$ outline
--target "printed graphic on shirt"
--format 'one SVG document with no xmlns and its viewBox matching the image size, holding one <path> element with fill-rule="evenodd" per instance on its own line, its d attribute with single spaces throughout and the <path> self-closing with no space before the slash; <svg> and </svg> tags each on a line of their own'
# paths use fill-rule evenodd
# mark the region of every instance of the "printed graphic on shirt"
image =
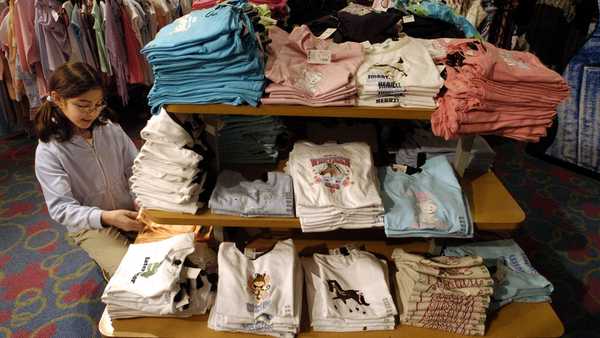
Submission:
<svg viewBox="0 0 600 338">
<path fill-rule="evenodd" d="M 331 193 L 334 193 L 341 188 L 350 186 L 353 182 L 350 180 L 351 168 L 351 163 L 349 158 L 333 155 L 327 155 L 323 157 L 310 160 L 312 167 L 314 176 L 315 184 L 322 184 L 329 189 Z"/>
<path fill-rule="evenodd" d="M 420 228 L 437 229 L 444 230 L 448 229 L 448 224 L 445 223 L 438 217 L 437 212 L 439 207 L 432 199 L 427 192 L 415 192 L 414 194 L 417 201 L 418 211 L 418 217 L 417 221 L 418 223 L 413 226 L 416 228 Z"/>
<path fill-rule="evenodd" d="M 526 62 L 519 60 L 512 55 L 514 54 L 509 51 L 503 50 L 499 50 L 499 53 L 501 57 L 506 64 L 510 66 L 519 68 L 523 69 L 527 69 L 526 70 L 530 68 L 528 64 Z"/>
<path fill-rule="evenodd" d="M 162 263 L 162 261 L 160 262 L 151 263 L 149 262 L 151 258 L 152 257 L 145 257 L 144 262 L 140 270 L 140 271 L 133 275 L 131 282 L 134 285 L 138 277 L 141 277 L 148 278 L 155 274 Z"/>
<path fill-rule="evenodd" d="M 461 257 L 453 256 L 436 256 L 438 257 L 434 257 L 430 258 L 431 260 L 442 264 L 449 265 L 456 265 L 461 263 L 462 262 Z"/>
<path fill-rule="evenodd" d="M 272 316 L 267 313 L 263 313 L 261 314 L 255 318 L 255 322 L 250 324 L 246 323 L 241 324 L 241 325 L 244 330 L 251 331 L 272 331 L 273 329 L 271 322 Z"/>
<path fill-rule="evenodd" d="M 270 294 L 271 284 L 271 280 L 269 276 L 265 273 L 261 274 L 255 273 L 252 278 L 248 282 L 248 286 L 250 290 L 254 296 L 257 302 L 259 303 L 265 300 Z"/>
<path fill-rule="evenodd" d="M 399 81 L 401 79 L 408 76 L 404 70 L 403 61 L 400 57 L 396 63 L 388 64 L 375 64 L 371 66 L 367 75 L 366 84 L 369 86 L 376 86 L 380 92 L 388 92 L 401 94 L 405 93 L 405 90 Z"/>
<path fill-rule="evenodd" d="M 313 95 L 317 92 L 320 83 L 323 78 L 324 77 L 322 73 L 316 71 L 312 71 L 304 68 L 303 76 L 299 78 L 296 82 L 295 86 L 298 88 L 302 88 Z"/>
<path fill-rule="evenodd" d="M 362 291 L 350 289 L 346 290 L 342 288 L 338 281 L 334 280 L 327 280 L 328 291 L 334 294 L 332 298 L 333 300 L 340 299 L 348 308 L 348 312 L 359 311 L 361 310 L 346 301 L 352 299 L 357 305 L 362 306 L 369 306 L 370 304 L 366 302 Z M 337 309 L 337 305 L 333 306 Z M 363 315 L 367 313 L 363 311 Z"/>
<path fill-rule="evenodd" d="M 196 17 L 190 16 L 185 16 L 175 21 L 175 26 L 173 30 L 169 35 L 173 35 L 179 33 L 184 33 L 188 31 L 192 25 L 194 23 L 198 20 Z"/>
</svg>

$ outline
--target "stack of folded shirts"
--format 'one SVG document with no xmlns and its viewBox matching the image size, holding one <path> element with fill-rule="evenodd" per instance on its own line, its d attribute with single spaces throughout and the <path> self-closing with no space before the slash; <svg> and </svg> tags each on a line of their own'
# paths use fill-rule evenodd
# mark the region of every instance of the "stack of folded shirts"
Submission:
<svg viewBox="0 0 600 338">
<path fill-rule="evenodd" d="M 193 11 L 161 29 L 153 40 L 141 50 L 152 66 L 155 82 L 149 94 L 149 103 L 155 112 L 164 103 L 224 103 L 238 105 L 246 102 L 256 107 L 262 95 L 264 86 L 264 71 L 263 58 L 259 50 L 252 23 L 242 8 L 243 2 L 231 2 L 208 9 Z"/>
<path fill-rule="evenodd" d="M 140 133 L 145 142 L 134 162 L 133 169 L 133 174 L 130 179 L 131 189 L 136 196 L 136 204 L 146 208 L 180 212 L 195 213 L 199 207 L 204 206 L 198 200 L 206 178 L 206 172 L 202 173 L 198 164 L 203 160 L 203 156 L 188 148 L 194 146 L 194 141 L 187 131 L 173 120 L 163 108 L 160 113 L 152 117 Z"/>
<path fill-rule="evenodd" d="M 281 172 L 269 172 L 268 177 L 266 182 L 261 180 L 247 181 L 242 174 L 224 169 L 218 176 L 216 185 L 209 200 L 209 206 L 214 214 L 220 214 L 239 215 L 249 217 L 258 216 L 293 217 L 294 213 L 292 180 L 290 176 Z"/>
<path fill-rule="evenodd" d="M 296 212 L 304 232 L 328 231 L 340 228 L 351 229 L 366 228 L 383 226 L 383 205 L 379 193 L 377 176 L 374 168 L 370 148 L 366 143 L 325 144 L 319 145 L 307 142 L 297 142 L 289 156 L 287 169 L 293 180 L 296 206 Z"/>
<path fill-rule="evenodd" d="M 399 248 L 394 250 L 392 257 L 398 271 L 396 275 L 398 307 L 401 324 L 441 330 L 463 335 L 484 335 L 486 319 L 494 282 L 481 257 L 471 256 L 459 258 L 442 256 L 426 259 L 421 256 L 408 253 Z"/>
<path fill-rule="evenodd" d="M 224 163 L 242 164 L 247 163 L 259 164 L 262 163 L 276 163 L 279 153 L 277 146 L 277 138 L 286 132 L 286 128 L 283 124 L 280 119 L 270 116 L 222 116 L 223 126 L 218 130 L 219 138 L 219 145 L 220 157 Z"/>
<path fill-rule="evenodd" d="M 451 140 L 447 141 L 434 135 L 430 130 L 422 129 L 415 129 L 413 134 L 407 134 L 399 149 L 396 152 L 396 163 L 408 165 L 414 167 L 418 167 L 420 163 L 418 159 L 421 153 L 424 160 L 440 155 L 445 155 L 451 163 L 454 163 L 457 146 L 457 140 Z M 472 148 L 468 155 L 468 165 L 465 172 L 473 175 L 486 173 L 493 165 L 495 158 L 495 153 L 483 137 L 476 135 L 473 142 Z"/>
<path fill-rule="evenodd" d="M 438 156 L 429 160 L 414 173 L 410 174 L 403 171 L 402 166 L 383 167 L 379 169 L 382 197 L 385 207 L 385 232 L 388 237 L 444 237 L 469 238 L 473 236 L 473 225 L 467 201 L 450 164 L 445 156 Z"/>
<path fill-rule="evenodd" d="M 330 15 L 326 15 L 306 23 L 312 33 L 321 38 L 331 38 L 334 42 L 339 43 L 348 41 L 355 42 L 362 42 L 379 43 L 383 42 L 387 39 L 396 39 L 399 35 L 398 31 L 402 26 L 397 24 L 402 18 L 402 14 L 399 10 L 391 9 L 386 12 L 375 12 L 372 8 L 355 3 L 351 3 L 339 11 Z"/>
<path fill-rule="evenodd" d="M 362 46 L 357 43 L 349 42 L 337 44 L 329 40 L 323 40 L 313 36 L 308 27 L 303 25 L 295 28 L 290 34 L 277 27 L 269 27 L 269 34 L 271 44 L 268 50 L 268 55 L 265 73 L 266 77 L 273 82 L 264 91 L 269 95 L 261 100 L 264 104 L 297 104 L 313 106 L 346 106 L 355 104 L 357 91 L 354 77 L 359 66 L 363 60 Z"/>
<path fill-rule="evenodd" d="M 214 283 L 216 278 L 209 277 L 209 265 L 214 263 L 214 254 L 202 243 L 197 252 L 194 243 L 194 232 L 183 233 L 164 240 L 140 244 L 131 244 L 115 273 L 109 281 L 101 298 L 107 306 L 107 311 L 112 319 L 139 317 L 169 316 L 186 317 L 193 315 L 205 313 L 213 303 L 215 287 L 210 280 Z M 188 257 L 189 261 L 185 262 Z"/>
<path fill-rule="evenodd" d="M 227 242 L 221 243 L 218 255 L 219 277 L 216 300 L 209 317 L 208 327 L 213 330 L 243 332 L 276 336 L 292 336 L 299 332 L 302 298 L 302 270 L 292 240 L 278 241 L 274 247 L 267 252 L 260 253 L 253 250 L 245 250 L 245 253 L 240 252 L 235 243 Z"/>
<path fill-rule="evenodd" d="M 394 317 L 397 313 L 389 288 L 387 263 L 377 258 L 369 252 L 354 249 L 346 250 L 346 256 L 340 253 L 327 255 L 317 254 L 310 258 L 303 258 L 302 263 L 305 273 L 305 280 L 307 287 L 307 300 L 311 325 L 314 331 L 328 331 L 341 332 L 375 330 L 393 330 L 395 325 Z"/>
<path fill-rule="evenodd" d="M 552 284 L 536 270 L 532 266 L 526 254 L 514 240 L 503 240 L 472 243 L 459 246 L 450 246 L 445 249 L 443 254 L 447 256 L 456 256 L 461 257 L 471 255 L 475 255 L 483 257 L 485 265 L 489 268 L 495 270 L 494 278 L 496 281 L 494 288 L 492 307 L 497 308 L 512 302 L 551 302 L 550 296 L 554 289 Z"/>
<path fill-rule="evenodd" d="M 438 100 L 438 107 L 431 117 L 433 133 L 448 139 L 467 134 L 495 134 L 519 140 L 536 142 L 546 134 L 546 129 L 551 126 L 557 105 L 567 97 L 570 89 L 561 75 L 543 65 L 537 57 L 530 53 L 500 49 L 488 43 L 481 43 L 475 40 L 452 43 L 448 45 L 446 59 L 446 91 Z"/>
<path fill-rule="evenodd" d="M 365 60 L 357 71 L 358 95 L 358 105 L 368 106 L 389 107 L 401 106 L 405 107 L 436 108 L 434 99 L 444 82 L 440 75 L 438 70 L 427 50 L 418 40 L 408 37 L 404 37 L 395 41 L 390 39 L 378 44 L 365 44 Z"/>
</svg>

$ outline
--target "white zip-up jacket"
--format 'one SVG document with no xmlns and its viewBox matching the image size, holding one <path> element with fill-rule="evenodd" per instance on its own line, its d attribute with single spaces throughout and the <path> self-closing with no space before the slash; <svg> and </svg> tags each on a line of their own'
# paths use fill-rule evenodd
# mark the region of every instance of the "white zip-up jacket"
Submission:
<svg viewBox="0 0 600 338">
<path fill-rule="evenodd" d="M 51 218 L 56 221 L 66 226 L 69 232 L 77 232 L 88 229 L 101 229 L 101 210 L 109 210 L 122 209 L 133 210 L 134 206 L 132 196 L 129 189 L 128 180 L 132 173 L 132 165 L 137 153 L 137 149 L 131 140 L 118 124 L 110 122 L 103 126 L 93 128 L 93 140 L 92 144 L 87 143 L 81 136 L 75 134 L 70 141 L 62 142 L 51 141 L 46 143 L 40 141 L 36 149 L 35 170 L 37 178 L 40 183 Z"/>
</svg>

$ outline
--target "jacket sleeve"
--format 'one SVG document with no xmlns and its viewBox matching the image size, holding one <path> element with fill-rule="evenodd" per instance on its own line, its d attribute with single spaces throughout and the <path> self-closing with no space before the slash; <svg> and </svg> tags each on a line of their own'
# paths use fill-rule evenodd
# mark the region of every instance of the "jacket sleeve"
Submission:
<svg viewBox="0 0 600 338">
<path fill-rule="evenodd" d="M 36 149 L 35 168 L 36 176 L 41 186 L 50 216 L 54 220 L 66 226 L 69 230 L 102 229 L 101 218 L 102 209 L 96 207 L 83 206 L 73 196 L 71 188 L 71 183 L 68 172 L 65 171 L 57 155 L 52 152 L 46 144 L 40 143 Z"/>
<path fill-rule="evenodd" d="M 133 173 L 133 167 L 134 161 L 138 154 L 138 150 L 134 143 L 131 139 L 119 125 L 116 125 L 119 131 L 122 138 L 123 152 L 123 164 L 125 177 L 129 185 L 129 180 Z M 135 202 L 135 196 L 129 187 L 131 197 Z"/>
</svg>

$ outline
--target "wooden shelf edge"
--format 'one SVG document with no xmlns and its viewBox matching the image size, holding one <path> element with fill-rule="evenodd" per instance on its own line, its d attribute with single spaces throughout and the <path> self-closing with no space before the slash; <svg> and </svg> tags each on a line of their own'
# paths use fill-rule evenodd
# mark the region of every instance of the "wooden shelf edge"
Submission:
<svg viewBox="0 0 600 338">
<path fill-rule="evenodd" d="M 192 336 L 207 337 L 239 338 L 254 336 L 248 334 L 232 332 L 221 332 L 208 329 L 207 325 L 208 315 L 198 315 L 187 318 L 174 318 L 158 317 L 112 320 L 105 309 L 98 324 L 99 331 L 105 337 L 159 337 L 163 336 L 178 337 L 187 337 Z M 505 306 L 492 316 L 486 330 L 486 337 L 498 338 L 503 337 L 561 337 L 564 333 L 564 326 L 549 303 L 513 303 Z M 394 330 L 386 331 L 363 331 L 342 333 L 330 332 L 300 332 L 299 337 L 338 337 L 342 335 L 349 338 L 377 338 L 406 337 L 423 338 L 427 337 L 444 338 L 454 338 L 467 337 L 442 331 L 415 327 L 404 325 L 399 325 Z"/>
<path fill-rule="evenodd" d="M 389 119 L 420 120 L 430 120 L 433 109 L 421 108 L 406 108 L 400 107 L 386 108 L 374 107 L 352 106 L 315 107 L 299 105 L 262 105 L 255 107 L 244 105 L 237 106 L 222 104 L 166 104 L 165 109 L 169 112 L 183 114 L 243 115 L 295 116 L 312 117 L 331 117 L 354 118 Z"/>
<path fill-rule="evenodd" d="M 493 172 L 491 171 L 475 179 L 464 181 L 463 186 L 468 197 L 477 230 L 498 231 L 509 231 L 516 230 L 521 222 L 525 219 L 525 214 L 520 207 Z M 217 226 L 228 227 L 257 227 L 280 228 L 300 228 L 299 218 L 270 217 L 243 217 L 214 214 L 208 210 L 202 210 L 196 215 L 149 209 L 145 211 L 148 217 L 153 221 L 160 224 Z"/>
</svg>

